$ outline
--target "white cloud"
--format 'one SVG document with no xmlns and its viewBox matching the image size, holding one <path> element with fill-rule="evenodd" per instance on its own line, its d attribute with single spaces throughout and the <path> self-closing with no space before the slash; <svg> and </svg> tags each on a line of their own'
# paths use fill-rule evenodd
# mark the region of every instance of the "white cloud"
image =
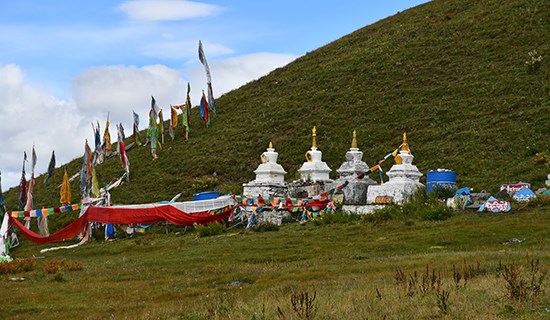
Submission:
<svg viewBox="0 0 550 320">
<path fill-rule="evenodd" d="M 81 73 L 73 82 L 73 96 L 76 103 L 88 118 L 99 119 L 102 126 L 108 113 L 113 124 L 122 122 L 125 128 L 131 128 L 133 110 L 140 115 L 141 123 L 139 127 L 143 128 L 146 124 L 147 114 L 150 108 L 151 96 L 155 96 L 158 106 L 166 108 L 171 104 L 180 104 L 184 102 L 186 83 L 182 78 L 179 71 L 160 65 L 151 65 L 139 68 L 134 66 L 110 66 L 89 68 Z"/>
<path fill-rule="evenodd" d="M 142 51 L 142 54 L 156 58 L 181 59 L 192 57 L 198 60 L 198 41 L 192 40 L 194 41 L 176 41 L 154 42 L 146 45 Z M 209 43 L 207 50 L 207 57 L 213 57 L 223 55 L 234 54 L 233 50 L 220 44 Z"/>
<path fill-rule="evenodd" d="M 12 64 L 8 65 L 0 65 L 0 95 L 2 99 L 0 106 L 0 135 L 2 143 L 2 152 L 0 152 L 0 169 L 2 173 L 2 182 L 4 189 L 18 185 L 24 150 L 29 156 L 34 142 L 38 160 L 36 170 L 37 175 L 46 171 L 52 150 L 56 151 L 57 164 L 65 163 L 79 156 L 82 152 L 86 133 L 82 124 L 83 118 L 72 103 L 55 99 L 42 89 L 30 85 L 25 82 L 25 75 L 19 66 Z M 26 167 L 29 179 L 31 169 L 27 163 Z"/>
<path fill-rule="evenodd" d="M 204 17 L 214 15 L 221 11 L 221 8 L 215 5 L 198 2 L 179 0 L 135 0 L 122 3 L 118 8 L 134 20 L 147 21 L 168 21 L 185 20 L 200 17 Z"/>
<path fill-rule="evenodd" d="M 235 89 L 253 80 L 255 80 L 267 74 L 276 68 L 281 67 L 296 59 L 294 55 L 270 53 L 256 53 L 223 60 L 208 61 L 211 71 L 215 97 Z M 189 70 L 189 75 L 193 82 L 202 84 L 206 82 L 205 74 L 202 65 L 197 65 Z"/>
</svg>

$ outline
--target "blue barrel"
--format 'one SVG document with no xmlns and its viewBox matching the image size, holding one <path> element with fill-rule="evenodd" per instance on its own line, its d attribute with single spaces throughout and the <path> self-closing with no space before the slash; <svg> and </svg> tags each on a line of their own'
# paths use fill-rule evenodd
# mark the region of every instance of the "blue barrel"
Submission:
<svg viewBox="0 0 550 320">
<path fill-rule="evenodd" d="M 455 190 L 456 188 L 456 172 L 449 170 L 439 170 L 437 171 L 431 171 L 427 172 L 426 185 L 426 191 L 429 192 L 433 191 L 439 188 L 447 188 Z"/>
<path fill-rule="evenodd" d="M 204 200 L 213 199 L 219 197 L 219 192 L 213 191 L 206 191 L 208 192 L 195 193 L 193 197 L 194 201 L 200 200 Z"/>
</svg>

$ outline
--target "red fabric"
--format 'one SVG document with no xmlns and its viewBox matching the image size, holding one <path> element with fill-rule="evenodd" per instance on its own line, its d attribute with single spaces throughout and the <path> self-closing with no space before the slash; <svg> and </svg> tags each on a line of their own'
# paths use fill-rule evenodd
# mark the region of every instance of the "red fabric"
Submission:
<svg viewBox="0 0 550 320">
<path fill-rule="evenodd" d="M 20 230 L 25 237 L 31 241 L 38 243 L 53 243 L 62 241 L 70 239 L 75 237 L 81 233 L 85 231 L 85 228 L 88 222 L 88 218 L 87 214 L 85 214 L 61 230 L 49 236 L 42 236 L 28 229 L 21 223 L 16 219 L 8 215 L 11 222 L 15 224 Z"/>
<path fill-rule="evenodd" d="M 181 211 L 173 206 L 168 204 L 145 208 L 104 207 L 99 207 L 91 206 L 86 209 L 86 214 L 88 214 L 88 221 L 93 222 L 98 222 L 112 224 L 152 224 L 163 221 L 167 221 L 176 225 L 192 225 L 195 223 L 202 224 L 206 224 L 224 219 L 238 206 L 231 207 L 219 214 L 211 214 L 208 212 L 194 213 L 192 214 Z"/>
</svg>

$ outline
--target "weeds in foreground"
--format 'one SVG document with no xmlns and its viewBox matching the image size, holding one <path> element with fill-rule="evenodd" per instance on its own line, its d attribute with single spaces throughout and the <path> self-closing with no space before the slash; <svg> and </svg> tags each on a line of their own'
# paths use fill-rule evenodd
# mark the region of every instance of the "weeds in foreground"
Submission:
<svg viewBox="0 0 550 320">
<path fill-rule="evenodd" d="M 36 260 L 34 259 L 16 259 L 10 262 L 0 263 L 0 274 L 13 274 L 17 273 L 26 272 L 33 270 L 36 264 Z"/>
<path fill-rule="evenodd" d="M 76 261 L 74 262 L 68 262 L 68 261 L 64 259 L 58 260 L 60 259 L 54 259 L 44 264 L 43 269 L 46 273 L 51 274 L 56 274 L 60 273 L 64 271 L 73 271 L 82 270 L 82 267 L 83 268 L 81 263 Z"/>
<path fill-rule="evenodd" d="M 505 294 L 509 299 L 519 301 L 524 301 L 532 297 L 540 296 L 543 293 L 542 286 L 548 271 L 544 270 L 541 270 L 539 259 L 533 259 L 530 260 L 530 266 L 526 269 L 520 265 L 512 264 L 507 265 L 499 262 L 497 273 L 497 276 L 505 280 Z"/>
<path fill-rule="evenodd" d="M 309 320 L 314 318 L 317 311 L 318 307 L 315 302 L 317 295 L 315 290 L 312 296 L 306 291 L 301 292 L 292 293 L 290 298 L 291 308 L 293 315 L 301 319 Z M 280 307 L 277 307 L 278 317 L 280 319 L 286 319 L 284 312 L 282 311 Z"/>
</svg>

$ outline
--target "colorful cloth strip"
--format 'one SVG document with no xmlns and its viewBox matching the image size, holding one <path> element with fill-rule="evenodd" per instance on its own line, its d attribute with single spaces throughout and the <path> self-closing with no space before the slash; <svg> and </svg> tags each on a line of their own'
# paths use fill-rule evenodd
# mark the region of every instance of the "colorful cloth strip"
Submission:
<svg viewBox="0 0 550 320">
<path fill-rule="evenodd" d="M 14 218 L 33 217 L 46 217 L 58 213 L 63 213 L 71 211 L 80 210 L 83 204 L 69 204 L 71 205 L 60 206 L 62 207 L 49 208 L 39 209 L 27 211 L 11 211 L 10 216 Z"/>
</svg>

